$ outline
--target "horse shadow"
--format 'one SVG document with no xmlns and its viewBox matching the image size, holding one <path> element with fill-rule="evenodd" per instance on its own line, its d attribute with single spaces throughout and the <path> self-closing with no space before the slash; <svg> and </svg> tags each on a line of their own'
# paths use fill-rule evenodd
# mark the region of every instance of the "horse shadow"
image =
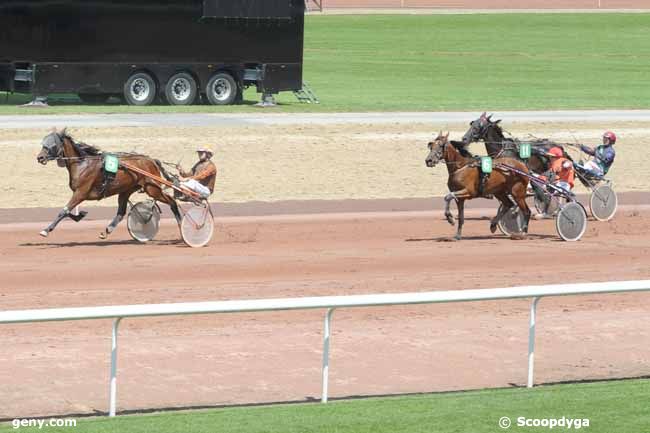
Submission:
<svg viewBox="0 0 650 433">
<path fill-rule="evenodd" d="M 19 244 L 18 247 L 39 247 L 42 249 L 69 248 L 78 247 L 95 247 L 122 246 L 143 246 L 143 243 L 133 240 L 100 241 L 80 242 L 75 241 L 58 243 L 54 242 L 31 242 Z M 185 245 L 183 241 L 179 239 L 174 239 L 170 240 L 155 240 L 147 242 L 146 245 L 165 246 L 173 246 L 184 247 Z"/>
<path fill-rule="evenodd" d="M 471 240 L 478 241 L 512 241 L 511 237 L 503 235 L 476 235 L 472 236 L 463 236 L 461 241 Z M 452 236 L 439 236 L 441 237 L 421 238 L 410 238 L 403 240 L 406 242 L 460 242 Z M 555 239 L 558 236 L 543 234 L 529 234 L 522 241 Z"/>
</svg>

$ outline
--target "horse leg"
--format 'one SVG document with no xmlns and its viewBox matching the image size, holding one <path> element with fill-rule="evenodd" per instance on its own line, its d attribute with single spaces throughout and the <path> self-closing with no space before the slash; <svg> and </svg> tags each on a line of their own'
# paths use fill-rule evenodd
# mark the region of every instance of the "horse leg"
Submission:
<svg viewBox="0 0 650 433">
<path fill-rule="evenodd" d="M 444 198 L 445 204 L 445 216 L 450 225 L 454 226 L 454 218 L 452 214 L 451 215 L 450 206 L 451 200 L 456 200 L 456 198 L 453 192 L 448 193 Z"/>
<path fill-rule="evenodd" d="M 531 212 L 526 202 L 525 185 L 523 188 L 523 193 L 521 190 L 519 194 L 514 194 L 513 198 L 518 206 L 522 211 L 525 218 L 524 226 L 523 226 L 522 230 L 524 234 L 527 234 L 528 232 L 529 221 L 531 216 Z"/>
<path fill-rule="evenodd" d="M 84 201 L 85 192 L 80 192 L 80 189 L 74 192 L 72 197 L 67 204 L 59 213 L 49 226 L 40 232 L 38 233 L 43 237 L 48 237 L 49 233 L 53 231 L 60 222 L 67 217 L 71 216 L 71 209 L 73 209 Z M 78 221 L 85 216 L 85 213 L 79 217 L 74 220 Z"/>
<path fill-rule="evenodd" d="M 151 184 L 149 184 L 144 187 L 144 191 L 148 195 L 155 200 L 169 205 L 179 226 L 182 218 L 177 204 L 173 197 L 163 192 L 159 186 Z"/>
<path fill-rule="evenodd" d="M 491 221 L 490 225 L 490 229 L 491 233 L 495 233 L 497 228 L 498 223 L 505 213 L 510 210 L 513 205 L 510 199 L 506 196 L 501 195 L 497 195 L 496 197 L 502 205 L 499 209 L 495 217 Z"/>
<path fill-rule="evenodd" d="M 458 201 L 457 199 L 458 215 L 458 225 L 457 232 L 455 238 L 456 240 L 460 240 L 461 238 L 462 231 L 462 227 L 464 223 L 464 199 L 459 199 Z"/>
<path fill-rule="evenodd" d="M 130 197 L 136 190 L 130 190 L 132 191 L 124 192 L 120 193 L 118 197 L 118 209 L 116 215 L 109 225 L 106 227 L 105 231 L 99 234 L 100 239 L 106 239 L 114 230 L 124 217 L 126 213 L 128 201 Z"/>
<path fill-rule="evenodd" d="M 451 200 L 455 200 L 458 206 L 459 201 L 462 200 L 471 199 L 472 195 L 465 189 L 454 191 L 449 193 L 444 197 L 445 205 L 445 216 L 450 224 L 454 226 L 454 219 L 451 213 L 450 208 L 450 204 Z"/>
</svg>

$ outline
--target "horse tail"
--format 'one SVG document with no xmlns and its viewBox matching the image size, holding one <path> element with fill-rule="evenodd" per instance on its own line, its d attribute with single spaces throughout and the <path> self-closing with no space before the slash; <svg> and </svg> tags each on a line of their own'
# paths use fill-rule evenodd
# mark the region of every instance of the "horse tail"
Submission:
<svg viewBox="0 0 650 433">
<path fill-rule="evenodd" d="M 154 161 L 158 167 L 160 171 L 160 172 L 165 179 L 170 182 L 173 182 L 178 179 L 173 175 L 168 172 L 164 167 L 161 161 L 157 159 L 154 159 Z"/>
</svg>

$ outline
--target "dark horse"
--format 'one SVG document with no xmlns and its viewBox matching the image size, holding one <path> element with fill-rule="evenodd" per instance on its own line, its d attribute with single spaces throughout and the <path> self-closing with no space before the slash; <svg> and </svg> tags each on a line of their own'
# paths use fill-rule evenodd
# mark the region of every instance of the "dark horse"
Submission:
<svg viewBox="0 0 650 433">
<path fill-rule="evenodd" d="M 463 137 L 462 141 L 465 145 L 479 141 L 484 141 L 486 150 L 489 156 L 493 158 L 504 157 L 519 158 L 519 147 L 521 143 L 518 139 L 504 136 L 503 130 L 499 124 L 501 120 L 491 121 L 492 114 L 488 116 L 485 112 L 479 118 L 469 123 L 470 127 Z M 550 161 L 547 155 L 548 151 L 553 147 L 560 147 L 564 151 L 563 147 L 549 140 L 543 139 L 530 140 L 531 148 L 531 156 L 528 160 L 527 168 L 536 173 L 545 173 L 549 168 Z"/>
<path fill-rule="evenodd" d="M 450 224 L 454 225 L 454 220 L 449 208 L 451 200 L 456 200 L 458 208 L 458 227 L 455 239 L 460 241 L 464 219 L 464 201 L 480 197 L 481 167 L 480 161 L 468 153 L 460 142 L 458 145 L 448 141 L 449 132 L 444 136 L 441 132 L 436 139 L 428 144 L 430 151 L 425 161 L 428 167 L 433 167 L 442 160 L 446 161 L 449 177 L 447 182 L 450 192 L 445 198 L 445 215 Z M 520 161 L 514 158 L 505 157 L 494 160 L 495 169 L 491 172 L 483 188 L 483 193 L 494 195 L 503 205 L 495 217 L 491 220 L 490 229 L 493 234 L 496 230 L 497 224 L 503 214 L 513 206 L 513 200 L 523 213 L 525 217 L 525 223 L 522 232 L 527 233 L 529 220 L 531 213 L 526 203 L 526 190 L 529 182 L 528 178 L 499 166 L 506 165 L 520 170 L 527 173 L 529 169 Z"/>
<path fill-rule="evenodd" d="M 147 177 L 121 168 L 110 183 L 105 183 L 103 165 L 103 156 L 100 149 L 84 143 L 76 143 L 64 128 L 62 131 L 54 131 L 43 138 L 41 152 L 36 156 L 39 163 L 45 165 L 52 160 L 56 160 L 60 167 L 66 167 L 69 173 L 69 186 L 73 193 L 71 198 L 66 205 L 50 225 L 39 233 L 46 238 L 64 218 L 68 217 L 79 222 L 87 213 L 82 213 L 78 216 L 72 214 L 71 210 L 86 200 L 100 200 L 109 196 L 118 195 L 118 208 L 116 216 L 99 236 L 103 239 L 113 231 L 126 214 L 127 204 L 130 196 L 137 191 L 143 191 L 155 200 L 169 205 L 177 220 L 181 219 L 178 207 L 173 197 L 163 192 L 161 185 Z M 169 176 L 159 162 L 143 155 L 127 154 L 116 154 L 124 158 L 128 158 L 130 164 L 156 176 Z"/>
</svg>

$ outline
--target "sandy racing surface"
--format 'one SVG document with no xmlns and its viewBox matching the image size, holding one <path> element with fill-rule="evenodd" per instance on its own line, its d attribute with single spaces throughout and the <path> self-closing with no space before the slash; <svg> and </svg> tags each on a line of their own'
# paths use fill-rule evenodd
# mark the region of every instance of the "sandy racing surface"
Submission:
<svg viewBox="0 0 650 433">
<path fill-rule="evenodd" d="M 622 204 L 614 221 L 602 224 L 591 220 L 582 242 L 560 243 L 552 221 L 532 221 L 530 239 L 516 242 L 488 232 L 491 202 L 477 201 L 470 209 L 462 243 L 442 242 L 455 232 L 441 217 L 441 200 L 430 198 L 447 192 L 445 167 L 425 168 L 426 143 L 438 129 L 449 129 L 457 139 L 466 130 L 467 122 L 354 124 L 251 125 L 73 128 L 77 138 L 109 150 L 142 152 L 190 167 L 196 144 L 214 144 L 219 173 L 215 198 L 218 231 L 209 247 L 195 250 L 184 247 L 173 224 L 166 219 L 156 241 L 146 246 L 132 243 L 123 224 L 108 242 L 96 238 L 113 211 L 109 208 L 92 208 L 89 219 L 78 224 L 66 220 L 47 240 L 36 235 L 68 199 L 67 174 L 53 164 L 39 167 L 34 160 L 47 129 L 3 129 L 0 139 L 3 205 L 0 216 L 0 302 L 3 310 L 61 307 L 464 289 L 564 282 L 650 279 L 650 172 L 645 161 L 650 139 L 650 124 L 646 121 L 608 123 L 619 134 L 616 162 L 610 173 Z M 323 311 L 124 320 L 120 332 L 118 408 L 133 410 L 319 399 Z M 521 385 L 526 381 L 528 300 L 449 305 L 343 310 L 334 313 L 330 391 L 334 397 L 404 393 Z M 6 349 L 0 353 L 0 419 L 51 414 L 92 414 L 107 411 L 110 338 L 110 321 L 1 326 L 0 339 Z M 650 375 L 647 318 L 648 294 L 546 299 L 540 302 L 536 378 L 540 382 Z M 529 133 L 562 141 L 599 142 L 604 122 L 541 122 L 504 125 L 522 139 Z M 114 198 L 99 204 L 114 207 Z"/>
<path fill-rule="evenodd" d="M 233 202 L 328 199 L 383 199 L 440 196 L 446 193 L 447 171 L 441 166 L 430 170 L 423 164 L 428 152 L 427 143 L 439 129 L 451 129 L 451 137 L 459 139 L 467 129 L 467 124 L 441 122 L 417 124 L 271 125 L 208 127 L 171 127 L 147 128 L 127 127 L 70 129 L 76 138 L 110 151 L 137 151 L 170 162 L 181 162 L 188 169 L 196 159 L 193 150 L 199 145 L 209 144 L 215 147 L 219 172 L 214 202 Z M 35 158 L 47 129 L 0 129 L 0 150 L 4 155 L 0 162 L 2 207 L 11 208 L 36 207 L 63 207 L 71 195 L 67 187 L 67 172 L 52 163 L 45 167 L 38 165 Z M 604 123 L 600 121 L 589 123 L 506 123 L 504 127 L 515 136 L 525 139 L 530 134 L 563 142 L 599 143 L 605 127 L 614 129 L 619 137 L 616 162 L 610 173 L 617 191 L 650 191 L 650 171 L 645 160 L 650 143 L 650 122 L 624 122 Z M 110 198 L 98 203 L 107 206 L 116 206 L 116 198 Z M 484 146 L 475 144 L 472 151 L 485 154 Z"/>
<path fill-rule="evenodd" d="M 330 215 L 219 218 L 217 234 L 208 248 L 193 250 L 181 245 L 176 228 L 166 219 L 157 242 L 147 245 L 133 244 L 122 225 L 110 241 L 100 242 L 96 235 L 106 222 L 65 223 L 46 240 L 36 236 L 41 223 L 19 223 L 0 225 L 0 298 L 4 309 L 195 301 L 463 289 L 544 283 L 650 279 L 650 209 L 642 205 L 624 207 L 612 223 L 591 222 L 581 243 L 559 242 L 551 221 L 532 221 L 530 239 L 518 242 L 489 234 L 487 217 L 494 211 L 471 210 L 462 243 L 437 242 L 454 233 L 438 211 L 334 214 Z M 323 311 L 124 320 L 120 335 L 118 408 L 126 409 L 162 408 L 278 401 L 302 401 L 319 398 Z M 334 314 L 330 390 L 334 397 L 421 392 L 518 385 L 525 383 L 528 300 L 465 304 L 343 310 Z M 2 326 L 0 334 L 5 349 L 0 355 L 0 418 L 35 415 L 103 412 L 107 408 L 110 338 L 110 321 Z M 648 294 L 550 298 L 540 302 L 536 379 L 541 382 L 650 375 L 647 318 Z"/>
</svg>

